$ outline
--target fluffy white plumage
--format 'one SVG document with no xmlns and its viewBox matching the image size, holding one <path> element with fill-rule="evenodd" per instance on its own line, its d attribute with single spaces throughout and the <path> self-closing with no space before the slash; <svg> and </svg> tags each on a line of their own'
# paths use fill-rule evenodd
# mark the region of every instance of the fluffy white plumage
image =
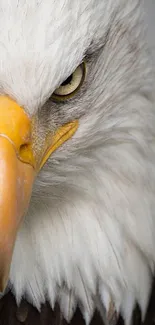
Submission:
<svg viewBox="0 0 155 325">
<path fill-rule="evenodd" d="M 0 0 L 0 93 L 10 95 L 23 105 L 30 115 L 42 114 L 39 133 L 43 132 L 43 126 L 47 123 L 60 124 L 78 116 L 80 125 L 75 136 L 53 154 L 38 177 L 33 192 L 33 196 L 28 213 L 17 237 L 11 268 L 10 282 L 18 303 L 25 294 L 27 299 L 39 309 L 47 297 L 53 307 L 57 300 L 66 319 L 70 320 L 78 303 L 81 307 L 86 323 L 90 322 L 97 300 L 101 300 L 107 311 L 112 299 L 118 312 L 120 311 L 129 325 L 136 300 L 138 302 L 144 315 L 147 307 L 155 258 L 155 148 L 154 144 L 155 136 L 154 83 L 152 75 L 152 66 L 147 47 L 143 17 L 142 0 L 61 0 L 57 1 L 41 0 Z M 54 104 L 49 98 L 52 93 L 75 69 L 81 62 L 85 56 L 87 64 L 87 75 L 84 85 L 77 96 L 65 104 Z"/>
</svg>

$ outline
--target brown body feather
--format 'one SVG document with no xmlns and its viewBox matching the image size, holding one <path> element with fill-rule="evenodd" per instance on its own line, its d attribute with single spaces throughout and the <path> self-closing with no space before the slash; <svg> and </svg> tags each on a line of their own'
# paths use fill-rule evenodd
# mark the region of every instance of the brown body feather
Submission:
<svg viewBox="0 0 155 325">
<path fill-rule="evenodd" d="M 60 310 L 58 306 L 56 306 L 54 312 L 50 307 L 48 303 L 42 306 L 41 312 L 38 312 L 34 307 L 23 300 L 19 308 L 17 306 L 13 295 L 10 292 L 4 296 L 0 301 L 0 325 L 22 325 L 20 324 L 27 325 L 67 325 L 67 322 L 62 318 Z M 144 325 L 155 325 L 155 285 L 154 285 L 150 302 Z M 78 308 L 75 314 L 70 325 L 84 325 L 85 323 L 81 314 Z M 135 311 L 133 319 L 133 325 L 141 325 L 141 319 L 139 309 L 138 311 L 138 307 Z M 103 325 L 100 315 L 96 312 L 90 325 Z M 117 325 L 123 325 L 122 319 L 120 318 Z"/>
</svg>

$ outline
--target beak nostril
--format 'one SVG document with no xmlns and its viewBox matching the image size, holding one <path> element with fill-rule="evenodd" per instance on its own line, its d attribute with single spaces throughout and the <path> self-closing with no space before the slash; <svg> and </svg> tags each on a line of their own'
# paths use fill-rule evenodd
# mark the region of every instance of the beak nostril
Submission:
<svg viewBox="0 0 155 325">
<path fill-rule="evenodd" d="M 21 145 L 19 149 L 19 159 L 22 161 L 31 165 L 33 165 L 34 168 L 35 166 L 35 162 L 33 154 L 32 147 L 31 143 L 25 143 Z"/>
<path fill-rule="evenodd" d="M 19 156 L 21 156 L 26 153 L 30 150 L 30 144 L 29 143 L 25 143 L 21 145 L 20 144 L 19 152 Z"/>
<path fill-rule="evenodd" d="M 21 152 L 25 150 L 27 150 L 30 145 L 30 143 L 25 143 L 21 145 L 20 146 L 19 152 L 20 151 Z"/>
</svg>

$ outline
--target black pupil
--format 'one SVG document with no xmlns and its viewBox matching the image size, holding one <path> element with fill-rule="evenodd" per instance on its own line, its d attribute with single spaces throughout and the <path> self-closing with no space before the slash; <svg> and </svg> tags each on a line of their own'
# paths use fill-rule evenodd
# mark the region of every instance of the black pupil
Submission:
<svg viewBox="0 0 155 325">
<path fill-rule="evenodd" d="M 72 74 L 60 85 L 63 86 L 64 86 L 70 83 L 71 83 L 72 79 Z"/>
</svg>

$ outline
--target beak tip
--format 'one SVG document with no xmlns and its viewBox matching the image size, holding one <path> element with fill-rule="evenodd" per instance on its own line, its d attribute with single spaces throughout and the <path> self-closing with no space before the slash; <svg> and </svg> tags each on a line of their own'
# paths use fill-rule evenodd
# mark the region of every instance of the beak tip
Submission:
<svg viewBox="0 0 155 325">
<path fill-rule="evenodd" d="M 3 294 L 7 286 L 8 280 L 9 279 L 5 276 L 2 276 L 0 279 L 0 293 Z"/>
</svg>

